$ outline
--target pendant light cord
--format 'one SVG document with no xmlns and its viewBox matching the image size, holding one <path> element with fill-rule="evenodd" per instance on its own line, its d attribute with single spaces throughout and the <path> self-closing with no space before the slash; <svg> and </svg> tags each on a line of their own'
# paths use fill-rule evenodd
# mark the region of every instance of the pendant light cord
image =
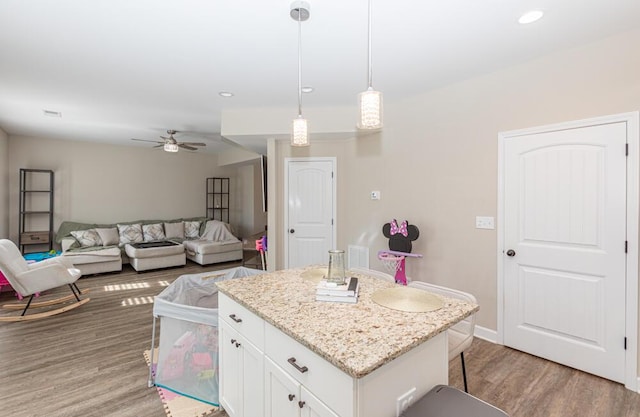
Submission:
<svg viewBox="0 0 640 417">
<path fill-rule="evenodd" d="M 298 116 L 302 115 L 301 105 L 302 99 L 301 74 L 301 55 L 302 51 L 301 32 L 301 18 L 302 10 L 300 7 L 298 10 Z"/>
<path fill-rule="evenodd" d="M 372 49 L 371 45 L 372 21 L 372 0 L 369 0 L 368 3 L 368 87 L 372 89 L 372 62 L 371 53 Z"/>
</svg>

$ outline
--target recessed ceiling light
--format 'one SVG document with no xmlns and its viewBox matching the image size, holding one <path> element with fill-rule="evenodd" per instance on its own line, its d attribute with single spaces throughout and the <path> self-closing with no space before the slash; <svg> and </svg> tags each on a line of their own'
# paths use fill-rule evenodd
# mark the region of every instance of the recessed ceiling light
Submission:
<svg viewBox="0 0 640 417">
<path fill-rule="evenodd" d="M 532 23 L 538 20 L 543 17 L 544 13 L 543 11 L 537 10 L 533 10 L 525 13 L 517 20 L 521 24 L 527 24 Z"/>
<path fill-rule="evenodd" d="M 305 93 L 310 93 L 314 91 L 314 88 L 310 86 L 303 86 L 301 89 L 302 92 Z"/>
<path fill-rule="evenodd" d="M 57 117 L 61 118 L 62 116 L 61 112 L 44 109 L 43 112 L 44 115 L 50 117 Z"/>
<path fill-rule="evenodd" d="M 228 97 L 233 97 L 234 95 L 233 93 L 226 91 L 220 91 L 219 94 L 221 97 L 230 98 Z"/>
</svg>

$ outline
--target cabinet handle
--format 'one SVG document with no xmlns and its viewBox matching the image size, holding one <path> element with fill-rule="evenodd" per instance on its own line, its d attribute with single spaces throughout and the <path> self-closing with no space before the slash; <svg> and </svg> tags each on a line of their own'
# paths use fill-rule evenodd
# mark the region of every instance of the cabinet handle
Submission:
<svg viewBox="0 0 640 417">
<path fill-rule="evenodd" d="M 295 397 L 295 395 L 291 394 L 289 394 L 288 397 L 289 401 L 293 401 Z"/>
<path fill-rule="evenodd" d="M 303 408 L 305 404 L 305 402 L 303 401 L 299 401 L 298 404 L 299 408 Z"/>
<path fill-rule="evenodd" d="M 243 322 L 242 321 L 242 319 L 237 317 L 236 314 L 230 314 L 229 316 L 231 319 L 237 323 Z"/>
<path fill-rule="evenodd" d="M 305 366 L 300 367 L 296 362 L 296 358 L 294 357 L 292 357 L 288 359 L 288 362 L 295 367 L 295 369 L 302 373 L 304 373 L 308 371 L 308 368 Z"/>
</svg>

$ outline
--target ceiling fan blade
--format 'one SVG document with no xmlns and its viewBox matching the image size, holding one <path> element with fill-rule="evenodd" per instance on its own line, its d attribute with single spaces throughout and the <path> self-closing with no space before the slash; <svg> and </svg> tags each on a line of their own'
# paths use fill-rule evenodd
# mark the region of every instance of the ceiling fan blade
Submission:
<svg viewBox="0 0 640 417">
<path fill-rule="evenodd" d="M 169 137 L 159 136 L 161 138 L 165 140 L 170 140 L 170 138 Z"/>
<path fill-rule="evenodd" d="M 179 143 L 178 146 L 184 149 L 190 150 L 194 151 L 198 149 L 194 147 L 192 147 L 183 143 Z"/>
<path fill-rule="evenodd" d="M 138 141 L 148 142 L 153 143 L 161 143 L 163 144 L 164 142 L 157 141 L 147 140 L 132 138 L 131 139 L 131 140 Z"/>
<path fill-rule="evenodd" d="M 159 148 L 164 147 L 164 144 L 160 144 L 158 145 L 151 147 L 153 148 Z"/>
<path fill-rule="evenodd" d="M 206 144 L 204 143 L 186 142 L 179 142 L 182 144 L 190 146 L 206 146 Z"/>
</svg>

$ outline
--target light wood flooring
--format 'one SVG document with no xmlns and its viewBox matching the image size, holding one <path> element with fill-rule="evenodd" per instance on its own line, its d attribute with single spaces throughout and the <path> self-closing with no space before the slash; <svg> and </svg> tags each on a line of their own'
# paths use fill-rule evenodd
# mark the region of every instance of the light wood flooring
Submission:
<svg viewBox="0 0 640 417">
<path fill-rule="evenodd" d="M 150 346 L 152 319 L 152 297 L 180 275 L 233 267 L 240 264 L 232 263 L 204 268 L 189 261 L 186 267 L 137 273 L 128 266 L 120 274 L 105 274 L 82 278 L 78 284 L 81 289 L 91 288 L 89 303 L 77 309 L 52 317 L 32 322 L 0 323 L 0 416 L 23 417 L 147 417 L 165 417 L 156 389 L 147 387 L 147 369 L 142 352 Z M 640 416 L 640 395 L 627 390 L 621 385 L 519 352 L 511 349 L 477 339 L 466 355 L 470 393 L 504 410 L 513 417 L 585 417 L 592 416 L 615 417 Z M 450 384 L 462 388 L 460 360 L 450 362 Z M 71 291 L 66 288 L 44 294 L 42 300 Z M 0 304 L 14 301 L 12 293 L 0 293 Z"/>
</svg>

